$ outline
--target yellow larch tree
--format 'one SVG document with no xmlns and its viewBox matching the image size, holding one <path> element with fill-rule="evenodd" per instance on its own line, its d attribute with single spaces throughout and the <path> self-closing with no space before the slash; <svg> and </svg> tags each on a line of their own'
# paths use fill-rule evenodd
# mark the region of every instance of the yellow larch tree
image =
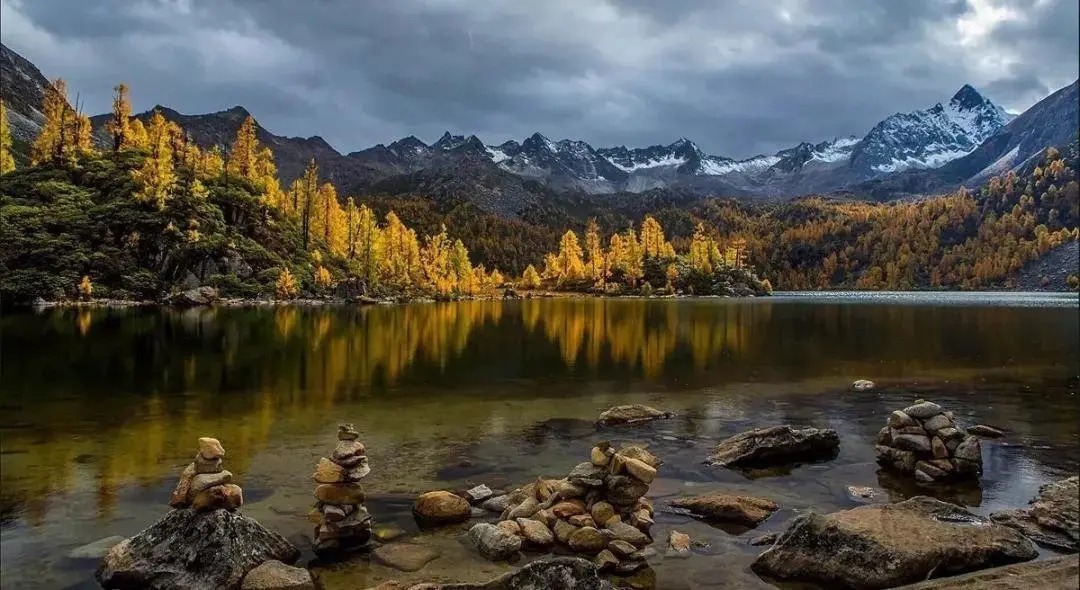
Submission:
<svg viewBox="0 0 1080 590">
<path fill-rule="evenodd" d="M 711 274 L 713 270 L 712 260 L 710 255 L 711 245 L 706 235 L 702 224 L 698 223 L 692 236 L 688 254 L 689 262 L 692 268 L 699 272 L 707 274 Z"/>
<path fill-rule="evenodd" d="M 176 180 L 172 150 L 172 128 L 159 111 L 155 110 L 151 118 L 147 132 L 149 144 L 149 153 L 140 169 L 133 171 L 134 179 L 141 184 L 142 188 L 136 195 L 138 199 L 155 203 L 159 209 L 164 207 L 170 192 Z"/>
<path fill-rule="evenodd" d="M 131 120 L 129 127 L 130 137 L 130 147 L 134 149 L 149 149 L 149 138 L 144 124 L 140 119 L 135 118 Z"/>
<path fill-rule="evenodd" d="M 475 270 L 471 264 L 468 251 L 463 242 L 458 239 L 453 242 L 449 255 L 449 264 L 458 292 L 464 294 L 473 294 L 482 289 L 488 278 L 481 264 Z"/>
<path fill-rule="evenodd" d="M 12 150 L 13 142 L 3 101 L 0 101 L 0 175 L 12 171 L 16 168 Z"/>
<path fill-rule="evenodd" d="M 522 277 L 521 282 L 522 288 L 533 289 L 538 289 L 541 285 L 541 278 L 535 267 L 531 264 L 529 264 L 524 271 Z"/>
<path fill-rule="evenodd" d="M 661 225 L 651 216 L 646 215 L 643 221 L 640 232 L 640 242 L 644 258 L 650 258 L 663 257 L 668 254 L 674 254 L 670 246 L 667 242 Z"/>
<path fill-rule="evenodd" d="M 220 178 L 224 171 L 224 161 L 220 147 L 215 145 L 209 150 L 203 150 L 200 155 L 199 161 L 195 165 L 197 177 L 204 180 L 208 180 Z"/>
<path fill-rule="evenodd" d="M 122 83 L 114 88 L 114 92 L 112 116 L 106 126 L 106 130 L 113 138 L 113 151 L 118 153 L 121 149 L 132 147 L 131 126 L 130 122 L 131 116 L 131 105 L 128 96 L 128 87 Z"/>
<path fill-rule="evenodd" d="M 583 254 L 578 237 L 572 230 L 568 230 L 562 237 L 560 241 L 559 251 L 556 257 L 557 282 L 581 280 L 585 275 L 584 263 L 582 259 Z"/>
<path fill-rule="evenodd" d="M 584 249 L 587 277 L 598 284 L 602 284 L 606 278 L 605 271 L 605 264 L 603 247 L 598 224 L 594 218 L 590 218 L 587 223 L 585 234 L 585 247 Z"/>
<path fill-rule="evenodd" d="M 451 243 L 448 237 L 445 225 L 443 225 L 440 232 L 426 237 L 424 245 L 420 253 L 421 262 L 425 278 L 425 284 L 431 286 L 437 294 L 446 295 L 456 290 L 457 279 L 451 270 L 450 263 L 450 255 Z"/>
<path fill-rule="evenodd" d="M 45 118 L 42 127 L 32 146 L 31 153 L 31 165 L 37 165 L 50 161 L 55 164 L 60 164 L 65 158 L 66 154 L 74 143 L 69 134 L 71 130 L 70 120 L 74 114 L 66 98 L 66 82 L 62 79 L 57 79 L 49 84 L 45 89 L 41 112 Z"/>
<path fill-rule="evenodd" d="M 237 132 L 236 137 L 229 151 L 228 168 L 229 173 L 249 180 L 256 181 L 255 173 L 256 167 L 256 161 L 259 149 L 259 143 L 256 136 L 256 127 L 255 120 L 249 115 L 244 119 Z"/>
</svg>

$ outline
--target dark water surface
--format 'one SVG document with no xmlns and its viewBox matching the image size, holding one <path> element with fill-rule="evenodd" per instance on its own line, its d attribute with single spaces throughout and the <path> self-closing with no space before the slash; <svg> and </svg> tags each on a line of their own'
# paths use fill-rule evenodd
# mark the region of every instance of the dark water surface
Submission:
<svg viewBox="0 0 1080 590">
<path fill-rule="evenodd" d="M 228 451 L 225 464 L 245 488 L 245 512 L 302 545 L 308 541 L 313 465 L 332 449 L 337 422 L 357 424 L 371 459 L 368 506 L 379 522 L 399 524 L 419 543 L 433 546 L 443 554 L 420 572 L 407 574 L 373 564 L 366 556 L 314 570 L 326 588 L 364 588 L 386 579 L 486 580 L 511 566 L 484 562 L 464 548 L 459 539 L 464 527 L 421 533 L 409 516 L 410 499 L 418 492 L 482 482 L 507 489 L 543 476 L 562 477 L 600 439 L 645 442 L 666 461 L 650 493 L 661 508 L 671 495 L 722 490 L 771 497 L 783 508 L 755 531 L 716 528 L 662 511 L 652 532 L 661 551 L 672 527 L 703 543 L 690 558 L 656 557 L 634 584 L 665 589 L 769 587 L 747 569 L 757 551 L 747 539 L 784 526 L 798 509 L 829 511 L 857 505 L 845 492 L 849 485 L 874 487 L 885 502 L 925 493 L 966 504 L 979 513 L 1026 504 L 1041 483 L 1078 472 L 1078 391 L 1080 314 L 1076 294 L 794 294 L 759 300 L 620 300 L 566 299 L 367 307 L 167 310 L 67 310 L 6 314 L 0 320 L 0 572 L 4 588 L 91 588 L 95 562 L 69 559 L 69 550 L 109 535 L 132 535 L 165 514 L 168 494 L 201 435 L 219 437 Z M 877 472 L 872 440 L 888 414 L 919 397 L 931 399 L 954 411 L 959 420 L 1005 426 L 1007 438 L 985 444 L 982 487 L 963 489 L 919 488 Z M 834 427 L 842 438 L 837 459 L 755 479 L 702 464 L 715 441 L 745 429 L 782 423 Z M 596 432 L 590 424 L 605 407 L 634 401 L 674 410 L 679 416 L 641 429 Z M 855 394 L 847 389 L 859 377 L 878 381 L 877 391 Z"/>
</svg>

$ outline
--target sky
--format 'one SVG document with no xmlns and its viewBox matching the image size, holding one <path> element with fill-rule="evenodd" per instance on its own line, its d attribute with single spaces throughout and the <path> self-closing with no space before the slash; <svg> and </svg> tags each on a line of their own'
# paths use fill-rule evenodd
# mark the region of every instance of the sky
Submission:
<svg viewBox="0 0 1080 590">
<path fill-rule="evenodd" d="M 266 129 L 280 135 L 321 137 L 345 153 L 413 134 L 430 144 L 444 132 L 475 134 L 491 145 L 539 132 L 553 139 L 583 139 L 596 147 L 665 144 L 687 136 L 707 152 L 736 158 L 771 152 L 805 141 L 817 142 L 844 135 L 863 135 L 883 117 L 945 102 L 966 82 L 1011 112 L 1019 112 L 1079 77 L 1080 1 L 1064 0 L 558 0 L 5 0 L 0 5 L 0 41 L 37 65 L 48 78 L 63 77 L 93 113 L 109 111 L 112 87 L 121 80 L 130 86 L 136 111 L 162 104 L 191 115 L 244 105 Z"/>
</svg>

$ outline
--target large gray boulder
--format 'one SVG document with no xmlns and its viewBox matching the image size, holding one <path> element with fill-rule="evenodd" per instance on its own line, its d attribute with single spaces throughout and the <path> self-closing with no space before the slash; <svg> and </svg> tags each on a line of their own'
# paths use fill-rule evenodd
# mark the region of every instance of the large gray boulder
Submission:
<svg viewBox="0 0 1080 590">
<path fill-rule="evenodd" d="M 798 516 L 772 547 L 758 556 L 750 567 L 758 574 L 780 580 L 811 582 L 831 588 L 874 589 L 890 588 L 931 578 L 945 576 L 1034 559 L 1038 555 L 1034 545 L 1018 532 L 975 515 L 957 506 L 924 496 L 919 496 L 900 503 L 888 505 L 869 505 L 825 515 L 809 513 Z"/>
<path fill-rule="evenodd" d="M 720 442 L 707 462 L 714 465 L 736 468 L 755 467 L 815 460 L 835 457 L 838 451 L 839 439 L 836 431 L 829 429 L 807 428 L 795 429 L 788 425 L 783 425 L 740 433 Z"/>
<path fill-rule="evenodd" d="M 1080 500 L 1080 478 L 1074 476 L 1063 480 L 1047 484 L 1039 488 L 1038 494 L 1031 502 L 1031 508 L 1024 510 L 1011 510 L 992 513 L 990 517 L 994 521 L 1018 530 L 1039 544 L 1062 551 L 1074 553 L 1080 551 Z"/>
<path fill-rule="evenodd" d="M 276 560 L 290 565 L 299 558 L 299 550 L 282 536 L 267 529 L 254 520 L 237 513 L 221 509 L 198 513 L 192 509 L 178 509 L 170 512 L 156 523 L 133 537 L 118 544 L 109 551 L 96 573 L 96 578 L 103 588 L 127 590 L 173 590 L 199 588 L 237 589 L 248 572 L 267 561 Z"/>
</svg>

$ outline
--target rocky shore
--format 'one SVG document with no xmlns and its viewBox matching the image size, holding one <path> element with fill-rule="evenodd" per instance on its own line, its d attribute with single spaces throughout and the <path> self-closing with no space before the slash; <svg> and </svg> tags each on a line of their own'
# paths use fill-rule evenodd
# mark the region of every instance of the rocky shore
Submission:
<svg viewBox="0 0 1080 590">
<path fill-rule="evenodd" d="M 1000 511 L 986 517 L 933 497 L 956 481 L 978 486 L 983 451 L 977 436 L 1000 436 L 999 428 L 962 424 L 934 402 L 920 400 L 890 414 L 876 440 L 844 440 L 842 444 L 874 446 L 883 472 L 907 478 L 922 492 L 888 504 L 871 489 L 848 488 L 852 498 L 867 499 L 861 506 L 826 513 L 785 511 L 785 496 L 759 497 L 712 483 L 714 489 L 662 491 L 651 497 L 664 463 L 644 443 L 595 441 L 588 444 L 587 458 L 556 480 L 542 476 L 514 489 L 493 489 L 486 485 L 418 494 L 411 511 L 422 530 L 438 529 L 463 543 L 462 549 L 496 564 L 529 563 L 483 583 L 383 582 L 378 590 L 561 589 L 650 588 L 651 564 L 701 551 L 691 535 L 670 526 L 672 517 L 697 519 L 737 534 L 761 525 L 768 531 L 748 544 L 762 547 L 748 570 L 768 582 L 826 588 L 883 589 L 1035 560 L 1038 544 L 1059 552 L 1078 552 L 1078 478 L 1073 477 L 1043 486 L 1027 508 Z M 301 551 L 292 543 L 241 514 L 244 492 L 224 465 L 225 449 L 217 439 L 199 438 L 197 454 L 182 473 L 168 502 L 174 510 L 132 539 L 112 540 L 96 576 L 105 588 L 232 588 L 242 590 L 314 590 L 316 581 L 304 567 L 292 567 Z M 318 461 L 313 475 L 315 504 L 308 516 L 315 524 L 309 544 L 322 563 L 367 559 L 402 572 L 422 572 L 441 552 L 405 531 L 373 527 L 378 509 L 369 512 L 361 481 L 372 472 L 357 427 L 341 424 L 333 452 Z M 741 432 L 720 441 L 702 457 L 703 469 L 727 469 L 752 477 L 758 470 L 829 461 L 840 451 L 841 438 L 835 430 L 810 426 L 780 425 Z M 596 429 L 632 441 L 645 423 L 674 418 L 672 413 L 641 405 L 611 407 L 598 416 Z M 653 536 L 658 516 L 667 518 L 661 535 Z M 945 476 L 926 472 L 926 465 L 937 466 Z M 1046 576 L 1038 567 L 1027 576 Z"/>
</svg>

